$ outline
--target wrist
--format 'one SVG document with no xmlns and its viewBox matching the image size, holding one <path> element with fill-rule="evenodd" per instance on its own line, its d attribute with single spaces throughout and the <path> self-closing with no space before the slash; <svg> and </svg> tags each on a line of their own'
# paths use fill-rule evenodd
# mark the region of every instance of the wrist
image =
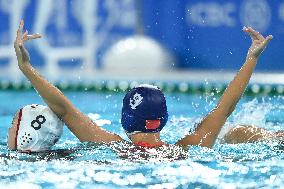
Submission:
<svg viewBox="0 0 284 189">
<path fill-rule="evenodd" d="M 260 56 L 257 56 L 252 53 L 248 52 L 246 59 L 248 60 L 252 60 L 257 61 L 259 57 Z"/>
</svg>

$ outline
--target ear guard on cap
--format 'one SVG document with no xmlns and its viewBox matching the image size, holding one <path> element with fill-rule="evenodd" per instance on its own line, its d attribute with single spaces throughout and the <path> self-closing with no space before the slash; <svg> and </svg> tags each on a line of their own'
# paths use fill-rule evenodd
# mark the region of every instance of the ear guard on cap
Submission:
<svg viewBox="0 0 284 189">
<path fill-rule="evenodd" d="M 17 149 L 32 149 L 34 147 L 38 140 L 38 136 L 37 132 L 32 129 L 28 127 L 24 130 L 20 130 L 20 132 L 18 134 L 17 145 Z"/>
</svg>

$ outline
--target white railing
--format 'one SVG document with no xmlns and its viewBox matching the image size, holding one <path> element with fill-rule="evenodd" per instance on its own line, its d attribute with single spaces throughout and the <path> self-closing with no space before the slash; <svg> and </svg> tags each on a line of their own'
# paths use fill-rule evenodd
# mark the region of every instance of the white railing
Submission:
<svg viewBox="0 0 284 189">
<path fill-rule="evenodd" d="M 56 80 L 62 77 L 72 77 L 76 76 L 89 78 L 93 76 L 96 71 L 96 57 L 98 49 L 103 45 L 110 42 L 111 32 L 114 26 L 129 29 L 134 31 L 136 26 L 136 11 L 133 1 L 123 0 L 119 1 L 113 0 L 102 1 L 90 0 L 62 0 L 58 1 L 50 0 L 39 0 L 32 4 L 35 1 L 25 0 L 0 0 L 0 11 L 8 15 L 9 19 L 7 33 L 9 44 L 5 45 L 0 45 L 0 59 L 8 59 L 10 63 L 6 66 L 0 67 L 0 78 L 6 78 L 14 80 L 21 79 L 23 75 L 18 71 L 15 54 L 13 48 L 13 43 L 18 25 L 20 20 L 27 14 L 32 18 L 32 22 L 27 27 L 31 26 L 32 30 L 30 33 L 39 33 L 43 35 L 43 38 L 34 41 L 27 46 L 31 45 L 36 48 L 39 53 L 43 56 L 44 61 L 44 65 L 41 69 L 41 73 L 52 79 Z M 79 68 L 69 69 L 63 69 L 57 64 L 61 60 L 70 60 L 79 58 L 83 63 Z M 54 25 L 62 44 L 66 42 L 66 45 L 55 46 L 51 45 L 51 38 L 47 32 L 47 28 L 50 24 Z M 77 34 L 68 33 L 68 28 L 71 24 L 70 13 L 79 25 L 82 32 L 82 36 Z M 102 19 L 98 14 L 98 6 L 103 7 L 107 13 Z M 80 37 L 80 46 L 76 46 L 72 45 L 72 40 L 78 40 Z M 0 27 L 5 27 L 1 21 L 0 16 Z M 30 7 L 34 8 L 35 12 L 30 12 Z M 0 39 L 4 37 L 0 35 Z"/>
</svg>

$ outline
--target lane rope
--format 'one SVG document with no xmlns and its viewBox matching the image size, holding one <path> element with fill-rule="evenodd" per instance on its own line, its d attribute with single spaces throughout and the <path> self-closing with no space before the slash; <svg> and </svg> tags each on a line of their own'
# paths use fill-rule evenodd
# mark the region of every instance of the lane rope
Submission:
<svg viewBox="0 0 284 189">
<path fill-rule="evenodd" d="M 90 91 L 113 92 L 122 92 L 126 91 L 135 86 L 143 83 L 147 83 L 157 85 L 162 91 L 167 92 L 172 92 L 189 93 L 193 94 L 198 93 L 198 94 L 211 93 L 214 95 L 222 94 L 228 84 L 222 83 L 193 83 L 189 82 L 155 81 L 116 81 L 110 80 L 108 81 L 89 81 L 77 83 L 64 81 L 58 82 L 54 82 L 55 86 L 64 91 Z M 284 94 L 284 85 L 274 84 L 249 84 L 245 92 L 246 95 L 280 95 Z M 16 82 L 2 80 L 0 83 L 0 90 L 29 90 L 33 89 L 32 85 L 28 81 Z"/>
</svg>

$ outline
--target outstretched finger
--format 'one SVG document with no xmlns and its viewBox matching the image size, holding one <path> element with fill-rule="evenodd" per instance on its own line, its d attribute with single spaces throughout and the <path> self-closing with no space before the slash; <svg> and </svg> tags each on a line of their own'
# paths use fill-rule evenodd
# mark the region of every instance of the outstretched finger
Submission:
<svg viewBox="0 0 284 189">
<path fill-rule="evenodd" d="M 21 36 L 24 25 L 24 21 L 22 20 L 21 19 L 18 30 L 17 31 L 17 38 L 19 38 Z"/>
<path fill-rule="evenodd" d="M 250 27 L 244 27 L 243 30 L 245 32 L 250 36 L 252 40 L 264 40 L 265 39 L 261 34 Z"/>
<path fill-rule="evenodd" d="M 254 40 L 254 39 L 252 35 L 251 31 L 248 27 L 244 26 L 242 30 L 251 37 L 252 40 Z"/>
<path fill-rule="evenodd" d="M 264 40 L 265 38 L 257 31 L 250 27 L 249 28 L 249 29 L 254 37 L 257 39 Z"/>
<path fill-rule="evenodd" d="M 33 35 L 28 35 L 24 38 L 22 39 L 25 41 L 27 41 L 33 39 L 41 38 L 42 36 L 39 34 L 31 34 Z"/>
</svg>

